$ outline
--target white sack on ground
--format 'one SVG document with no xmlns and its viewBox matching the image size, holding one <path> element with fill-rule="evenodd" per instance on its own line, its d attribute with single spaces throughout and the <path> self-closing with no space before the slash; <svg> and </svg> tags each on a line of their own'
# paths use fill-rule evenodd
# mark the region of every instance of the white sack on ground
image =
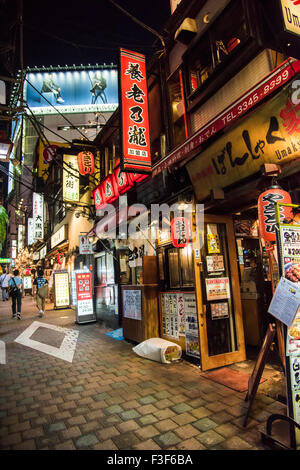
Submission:
<svg viewBox="0 0 300 470">
<path fill-rule="evenodd" d="M 159 338 L 151 338 L 139 344 L 132 349 L 138 355 L 145 358 L 155 361 L 163 363 L 170 363 L 181 358 L 182 352 L 181 346 L 166 340 Z"/>
</svg>

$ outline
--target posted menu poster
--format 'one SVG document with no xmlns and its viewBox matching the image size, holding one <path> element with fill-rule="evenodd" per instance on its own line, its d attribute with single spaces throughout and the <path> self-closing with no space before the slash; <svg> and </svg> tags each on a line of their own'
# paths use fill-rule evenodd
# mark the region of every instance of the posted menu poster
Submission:
<svg viewBox="0 0 300 470">
<path fill-rule="evenodd" d="M 74 289 L 76 293 L 76 321 L 79 323 L 87 322 L 91 321 L 95 321 L 95 317 L 93 305 L 92 286 L 92 280 L 90 271 L 84 270 L 74 270 L 75 275 L 76 276 L 72 275 L 72 289 Z M 74 292 L 72 296 L 74 299 Z"/>
<path fill-rule="evenodd" d="M 217 272 L 221 272 L 225 270 L 224 265 L 224 260 L 223 255 L 212 255 L 206 257 L 207 267 L 207 271 L 208 273 Z"/>
<path fill-rule="evenodd" d="M 196 301 L 196 297 L 194 293 L 188 293 L 184 294 L 185 316 L 185 334 L 186 350 L 186 354 L 195 357 L 200 358 L 200 352 L 199 331 L 197 311 Z"/>
<path fill-rule="evenodd" d="M 141 290 L 123 290 L 123 317 L 128 318 L 136 320 L 141 320 L 142 318 L 142 313 L 141 294 Z"/>
<path fill-rule="evenodd" d="M 286 352 L 287 357 L 288 356 L 300 356 L 300 315 L 299 308 L 295 319 L 292 325 L 287 330 Z"/>
<path fill-rule="evenodd" d="M 212 320 L 227 318 L 229 317 L 229 312 L 228 303 L 226 302 L 221 302 L 219 303 L 212 303 L 210 304 L 211 310 L 211 314 Z"/>
<path fill-rule="evenodd" d="M 300 286 L 300 227 L 294 226 L 280 226 L 280 237 L 282 241 L 281 245 L 282 253 L 283 267 L 284 276 L 290 281 Z"/>
<path fill-rule="evenodd" d="M 216 224 L 207 224 L 207 249 L 209 254 L 212 254 L 216 253 L 217 254 L 221 252 L 220 249 L 220 242 L 218 233 L 217 226 Z"/>
<path fill-rule="evenodd" d="M 162 314 L 163 334 L 171 338 L 178 339 L 179 337 L 179 326 L 178 303 L 178 297 L 182 298 L 182 294 L 174 293 L 161 293 Z"/>
<path fill-rule="evenodd" d="M 276 318 L 289 327 L 293 324 L 295 318 L 300 304 L 300 289 L 297 285 L 285 278 L 281 277 L 269 307 L 268 312 L 272 314 Z"/>
<path fill-rule="evenodd" d="M 54 284 L 55 304 L 55 308 L 65 308 L 69 307 L 70 303 L 69 288 L 69 275 L 67 270 L 63 270 L 59 271 L 55 271 L 53 272 Z"/>
<path fill-rule="evenodd" d="M 223 278 L 205 279 L 206 287 L 207 301 L 213 300 L 218 300 L 230 298 L 230 287 L 229 278 L 227 277 L 221 277 Z"/>
</svg>

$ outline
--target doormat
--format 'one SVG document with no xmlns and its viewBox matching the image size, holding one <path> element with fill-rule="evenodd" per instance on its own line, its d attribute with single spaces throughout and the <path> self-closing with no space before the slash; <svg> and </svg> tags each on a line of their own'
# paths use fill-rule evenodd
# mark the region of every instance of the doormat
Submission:
<svg viewBox="0 0 300 470">
<path fill-rule="evenodd" d="M 119 329 L 111 331 L 111 332 L 105 334 L 110 337 L 117 340 L 124 340 L 123 334 L 123 330 L 124 329 L 120 328 Z"/>
<path fill-rule="evenodd" d="M 226 367 L 219 369 L 208 372 L 202 374 L 202 376 L 208 379 L 226 386 L 236 391 L 240 392 L 244 392 L 248 391 L 248 383 L 250 376 L 250 374 L 243 373 L 230 368 Z M 259 383 L 262 383 L 267 379 L 262 378 Z"/>
</svg>

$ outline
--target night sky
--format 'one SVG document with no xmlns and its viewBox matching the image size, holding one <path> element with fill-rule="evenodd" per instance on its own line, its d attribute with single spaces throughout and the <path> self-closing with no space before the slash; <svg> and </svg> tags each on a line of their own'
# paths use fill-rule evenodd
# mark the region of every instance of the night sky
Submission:
<svg viewBox="0 0 300 470">
<path fill-rule="evenodd" d="M 37 66 L 94 64 L 113 63 L 117 64 L 119 47 L 125 47 L 146 54 L 149 59 L 154 51 L 153 44 L 157 37 L 145 30 L 135 23 L 107 0 L 89 0 L 78 2 L 67 0 L 44 2 L 38 2 L 34 0 L 24 0 L 24 66 L 32 67 Z M 140 20 L 152 28 L 160 32 L 170 16 L 170 0 L 116 0 L 120 5 Z M 91 47 L 80 47 L 63 42 L 68 41 L 78 45 L 86 45 Z"/>
</svg>

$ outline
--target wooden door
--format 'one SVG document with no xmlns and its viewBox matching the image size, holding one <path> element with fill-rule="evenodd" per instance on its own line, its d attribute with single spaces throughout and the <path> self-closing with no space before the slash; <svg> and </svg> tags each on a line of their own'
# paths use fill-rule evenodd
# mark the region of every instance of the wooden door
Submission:
<svg viewBox="0 0 300 470">
<path fill-rule="evenodd" d="M 236 250 L 232 218 L 224 216 L 204 215 L 204 226 L 198 234 L 194 249 L 195 274 L 201 357 L 201 370 L 207 370 L 217 368 L 241 361 L 246 360 L 244 335 Z"/>
</svg>

